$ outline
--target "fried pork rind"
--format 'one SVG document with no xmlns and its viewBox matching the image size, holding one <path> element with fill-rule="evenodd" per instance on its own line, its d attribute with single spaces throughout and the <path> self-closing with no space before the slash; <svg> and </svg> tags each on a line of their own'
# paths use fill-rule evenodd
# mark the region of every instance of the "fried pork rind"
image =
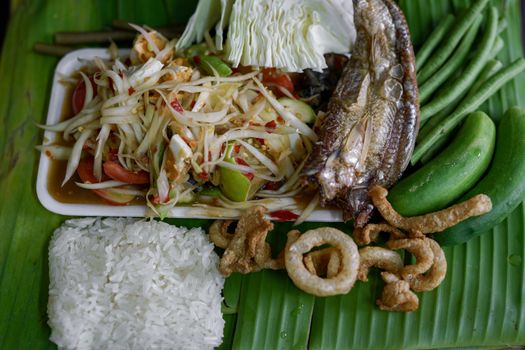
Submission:
<svg viewBox="0 0 525 350">
<path fill-rule="evenodd" d="M 381 275 L 386 284 L 384 288 L 380 300 L 379 298 L 376 302 L 381 310 L 391 311 L 410 312 L 417 310 L 419 304 L 419 300 L 416 294 L 411 291 L 410 288 L 409 283 L 401 279 L 397 275 L 387 272 L 382 272 Z"/>
<path fill-rule="evenodd" d="M 394 211 L 386 200 L 387 190 L 374 188 L 382 196 L 379 201 L 389 207 L 394 214 L 394 219 L 387 217 L 381 212 L 389 223 L 369 224 L 354 231 L 354 237 L 359 244 L 369 244 L 376 241 L 381 232 L 389 233 L 390 238 L 386 243 L 387 247 L 371 246 L 358 249 L 352 238 L 344 233 L 334 228 L 326 227 L 308 231 L 302 235 L 296 230 L 288 232 L 286 246 L 274 260 L 270 246 L 266 241 L 267 233 L 273 229 L 273 224 L 265 218 L 266 209 L 262 207 L 252 207 L 242 215 L 233 234 L 227 231 L 233 221 L 215 221 L 209 229 L 210 239 L 219 247 L 226 249 L 220 263 L 219 271 L 226 276 L 234 272 L 246 273 L 258 271 L 262 269 L 281 269 L 285 267 L 289 276 L 297 287 L 308 293 L 318 296 L 328 296 L 348 293 L 355 283 L 356 279 L 367 281 L 370 268 L 375 267 L 384 270 L 381 275 L 386 284 L 377 303 L 381 310 L 408 312 L 415 311 L 419 305 L 418 297 L 413 291 L 428 291 L 437 287 L 445 277 L 447 265 L 444 253 L 438 243 L 422 234 L 432 232 L 429 228 L 439 226 L 446 210 L 432 214 L 440 216 L 437 222 L 433 222 L 425 216 L 412 218 L 402 218 Z M 402 257 L 394 250 L 404 249 L 416 258 L 416 263 L 404 266 Z M 463 209 L 451 208 L 449 217 L 458 218 L 460 211 L 472 213 L 471 204 L 466 204 Z M 328 244 L 330 247 L 312 251 L 312 249 Z M 406 230 L 406 234 L 394 225 L 399 225 Z M 472 202 L 480 200 L 473 197 Z M 481 198 L 482 206 L 485 199 Z"/>
<path fill-rule="evenodd" d="M 373 242 L 377 241 L 380 233 L 384 232 L 390 234 L 390 239 L 397 239 L 406 237 L 402 231 L 395 227 L 386 223 L 376 224 L 371 223 L 362 228 L 358 227 L 357 226 L 354 230 L 353 236 L 357 244 L 361 246 L 363 245 L 367 245 Z"/>
<path fill-rule="evenodd" d="M 225 249 L 227 248 L 234 235 L 228 232 L 228 229 L 233 222 L 232 220 L 217 220 L 212 223 L 209 229 L 209 238 L 217 247 Z"/>
<path fill-rule="evenodd" d="M 444 252 L 438 243 L 432 239 L 426 238 L 434 256 L 433 263 L 429 271 L 425 274 L 416 275 L 408 281 L 412 290 L 419 292 L 422 291 L 428 291 L 432 290 L 438 286 L 442 282 L 445 277 L 447 269 L 447 264 Z"/>
<path fill-rule="evenodd" d="M 284 249 L 280 252 L 279 256 L 282 256 L 283 260 L 284 258 L 285 253 L 290 247 L 301 235 L 300 231 L 296 230 L 292 230 L 287 233 L 287 241 Z"/>
<path fill-rule="evenodd" d="M 371 267 L 376 267 L 392 273 L 398 273 L 402 269 L 404 265 L 400 255 L 396 252 L 382 247 L 364 247 L 359 250 L 360 260 L 360 265 L 357 278 L 362 281 L 368 281 L 368 272 Z"/>
<path fill-rule="evenodd" d="M 275 259 L 272 258 L 272 253 L 270 245 L 264 240 L 260 240 L 258 244 L 258 250 L 254 257 L 254 260 L 258 266 L 262 269 L 271 269 L 275 270 L 284 269 L 284 259 L 282 255 L 280 255 Z"/>
<path fill-rule="evenodd" d="M 348 293 L 355 283 L 360 261 L 357 247 L 352 238 L 344 233 L 334 228 L 327 227 L 307 231 L 303 234 L 285 250 L 285 263 L 286 269 L 291 279 L 297 287 L 311 294 L 318 296 L 328 296 Z M 322 278 L 310 272 L 306 267 L 303 260 L 303 255 L 309 252 L 312 248 L 324 245 L 325 244 L 330 245 L 338 250 L 340 255 L 341 260 L 339 272 L 335 276 L 328 278 Z"/>
<path fill-rule="evenodd" d="M 285 268 L 284 257 L 284 252 L 288 249 L 290 245 L 298 239 L 301 234 L 298 230 L 293 230 L 288 232 L 287 236 L 287 240 L 286 244 L 284 248 L 278 255 L 275 259 L 271 259 L 271 248 L 268 243 L 264 242 L 264 246 L 262 252 L 254 257 L 255 261 L 261 268 L 266 269 L 271 269 L 276 270 Z"/>
<path fill-rule="evenodd" d="M 321 277 L 326 276 L 327 278 L 331 278 L 337 275 L 339 271 L 341 264 L 341 258 L 338 249 L 331 247 L 308 253 L 304 258 L 304 264 L 307 270 L 311 273 Z"/>
<path fill-rule="evenodd" d="M 434 261 L 434 255 L 429 243 L 430 239 L 423 237 L 419 238 L 410 238 L 395 240 L 391 240 L 387 242 L 387 246 L 392 250 L 405 249 L 416 257 L 416 263 L 414 264 L 404 266 L 399 272 L 402 278 L 407 281 L 414 279 L 416 275 L 422 274 L 429 270 Z"/>
<path fill-rule="evenodd" d="M 384 219 L 393 226 L 408 231 L 417 231 L 425 234 L 430 233 L 440 232 L 472 216 L 478 216 L 489 212 L 492 208 L 492 204 L 490 198 L 483 194 L 477 195 L 465 201 L 442 210 L 420 216 L 410 217 L 403 217 L 395 211 L 387 199 L 388 191 L 384 188 L 380 186 L 373 186 L 369 192 L 374 205 L 379 211 Z"/>
<path fill-rule="evenodd" d="M 241 217 L 233 234 L 228 233 L 228 229 L 232 222 L 231 220 L 221 221 L 217 220 L 211 226 L 209 232 L 210 240 L 219 247 L 224 248 L 225 251 L 220 261 L 219 270 L 223 275 L 228 276 L 234 272 L 239 272 L 244 274 L 258 271 L 262 269 L 284 269 L 284 259 L 282 254 L 275 259 L 273 259 L 270 245 L 266 242 L 266 238 L 269 231 L 273 229 L 273 224 L 268 220 L 264 216 L 267 210 L 263 207 L 259 206 L 248 209 Z M 296 235 L 292 233 L 292 238 Z"/>
<path fill-rule="evenodd" d="M 273 224 L 264 217 L 266 209 L 260 206 L 256 206 L 249 209 L 241 216 L 236 228 L 235 233 L 231 239 L 220 261 L 219 270 L 223 275 L 228 276 L 233 272 L 247 273 L 257 271 L 262 268 L 256 261 L 262 262 L 262 257 L 271 256 L 266 249 L 266 244 L 265 240 L 268 232 L 273 229 Z M 261 254 L 264 256 L 255 258 L 257 254 Z"/>
</svg>

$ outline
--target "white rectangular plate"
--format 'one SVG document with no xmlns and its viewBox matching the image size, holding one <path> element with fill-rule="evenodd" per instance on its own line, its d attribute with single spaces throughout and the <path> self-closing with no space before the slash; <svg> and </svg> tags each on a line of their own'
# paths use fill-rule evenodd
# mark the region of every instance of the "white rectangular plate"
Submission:
<svg viewBox="0 0 525 350">
<path fill-rule="evenodd" d="M 115 206 L 103 204 L 75 204 L 59 202 L 51 195 L 48 186 L 48 179 L 51 161 L 46 155 L 42 154 L 40 158 L 36 187 L 39 200 L 46 209 L 58 214 L 74 216 L 116 216 L 143 217 L 147 215 L 147 207 L 143 205 Z M 67 90 L 66 86 L 60 82 L 61 78 L 72 75 L 83 66 L 82 60 L 91 60 L 96 57 L 108 60 L 109 54 L 106 49 L 81 49 L 69 53 L 60 60 L 54 73 L 52 90 L 46 124 L 54 124 L 60 121 L 62 109 Z M 205 218 L 209 219 L 222 218 L 237 218 L 240 214 L 241 210 L 218 208 L 208 208 L 192 206 L 173 208 L 168 216 L 175 218 Z M 333 222 L 342 220 L 340 210 L 318 208 L 308 217 L 307 221 L 318 221 Z M 55 141 L 56 133 L 45 130 L 44 137 L 44 144 L 51 144 Z M 121 50 L 121 55 L 126 55 L 130 50 Z M 283 207 L 278 209 L 287 209 Z"/>
</svg>

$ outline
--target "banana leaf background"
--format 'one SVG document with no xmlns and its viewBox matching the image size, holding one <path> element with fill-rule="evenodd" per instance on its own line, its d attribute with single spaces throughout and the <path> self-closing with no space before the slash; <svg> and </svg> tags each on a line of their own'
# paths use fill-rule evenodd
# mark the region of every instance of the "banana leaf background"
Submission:
<svg viewBox="0 0 525 350">
<path fill-rule="evenodd" d="M 449 269 L 446 278 L 440 287 L 432 292 L 420 293 L 420 309 L 410 314 L 381 312 L 374 304 L 382 289 L 382 283 L 375 273 L 367 284 L 359 282 L 349 294 L 341 297 L 315 298 L 296 289 L 283 272 L 266 271 L 245 276 L 235 275 L 228 279 L 225 287 L 226 325 L 222 348 L 249 349 L 386 349 L 405 349 L 501 347 L 525 343 L 524 208 L 521 204 L 504 222 L 491 231 L 463 245 L 445 248 Z M 197 1 L 153 0 L 12 0 L 10 18 L 0 60 L 0 349 L 52 349 L 56 346 L 48 340 L 50 334 L 46 313 L 48 282 L 47 245 L 52 232 L 67 218 L 47 212 L 38 202 L 35 189 L 38 154 L 33 147 L 41 142 L 42 134 L 34 125 L 45 121 L 50 93 L 52 75 L 58 59 L 34 54 L 31 48 L 36 41 L 51 42 L 53 32 L 73 30 L 98 30 L 109 26 L 112 19 L 118 18 L 152 26 L 184 22 L 192 13 Z M 400 4 L 405 12 L 412 32 L 414 44 L 418 47 L 435 24 L 448 12 L 457 12 L 468 4 L 469 0 L 401 0 Z M 502 35 L 506 44 L 498 58 L 505 64 L 522 55 L 520 27 L 519 0 L 492 0 L 508 21 L 509 27 Z M 521 75 L 484 105 L 483 109 L 498 117 L 510 105 L 525 104 L 525 76 Z M 290 224 L 279 224 L 270 237 L 275 249 L 282 247 Z M 169 220 L 172 224 L 190 226 L 208 226 L 207 220 Z M 301 226 L 302 231 L 322 224 L 309 223 Z M 350 227 L 338 223 L 336 226 L 348 232 Z"/>
</svg>

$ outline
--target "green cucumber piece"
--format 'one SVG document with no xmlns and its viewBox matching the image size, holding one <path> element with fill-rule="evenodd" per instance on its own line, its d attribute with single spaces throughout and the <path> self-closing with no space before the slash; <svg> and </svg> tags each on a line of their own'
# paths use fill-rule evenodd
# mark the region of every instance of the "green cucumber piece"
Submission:
<svg viewBox="0 0 525 350">
<path fill-rule="evenodd" d="M 293 114 L 297 117 L 302 121 L 306 123 L 315 123 L 316 115 L 314 111 L 311 106 L 304 102 L 300 100 L 293 99 L 286 97 L 282 97 L 277 100 L 287 110 Z"/>
<path fill-rule="evenodd" d="M 474 186 L 483 175 L 488 167 L 492 158 L 496 136 L 496 129 L 494 123 L 489 116 L 482 112 L 473 112 L 467 119 L 450 145 L 432 160 L 418 170 L 395 185 L 389 192 L 388 198 L 393 207 L 403 216 L 412 216 L 424 214 L 445 208 Z"/>
<path fill-rule="evenodd" d="M 215 56 L 201 55 L 203 56 L 198 56 L 198 67 L 205 71 L 207 73 L 211 75 L 215 75 L 215 71 L 220 77 L 226 77 L 231 75 L 232 71 L 230 67 L 219 58 Z"/>
<path fill-rule="evenodd" d="M 477 217 L 470 218 L 434 236 L 441 245 L 453 245 L 463 243 L 483 233 L 488 232 L 496 225 L 502 222 L 525 198 L 525 109 L 517 107 L 512 107 L 504 114 L 498 127 L 497 141 L 493 161 L 487 174 L 476 186 L 463 196 L 458 202 L 482 193 L 488 195 L 492 202 L 492 210 L 487 214 Z"/>
</svg>

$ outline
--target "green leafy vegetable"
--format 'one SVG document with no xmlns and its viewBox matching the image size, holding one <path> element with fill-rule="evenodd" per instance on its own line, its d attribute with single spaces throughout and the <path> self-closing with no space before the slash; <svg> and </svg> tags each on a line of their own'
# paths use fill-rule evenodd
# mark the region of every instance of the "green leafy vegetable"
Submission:
<svg viewBox="0 0 525 350">
<path fill-rule="evenodd" d="M 224 48 L 225 56 L 235 67 L 239 65 L 252 66 L 273 67 L 296 72 L 308 68 L 319 71 L 326 67 L 324 53 L 348 53 L 356 35 L 353 23 L 353 9 L 352 2 L 340 0 L 291 0 L 284 2 L 277 2 L 269 0 L 254 1 L 246 0 L 227 0 L 219 1 L 201 0 L 195 13 L 190 20 L 183 35 L 177 44 L 177 48 L 185 48 L 193 42 L 201 40 L 214 23 L 219 21 L 216 27 L 216 48 L 221 50 L 223 42 L 223 30 L 227 21 L 229 26 Z M 205 9 L 203 4 L 216 9 L 216 13 Z"/>
</svg>

